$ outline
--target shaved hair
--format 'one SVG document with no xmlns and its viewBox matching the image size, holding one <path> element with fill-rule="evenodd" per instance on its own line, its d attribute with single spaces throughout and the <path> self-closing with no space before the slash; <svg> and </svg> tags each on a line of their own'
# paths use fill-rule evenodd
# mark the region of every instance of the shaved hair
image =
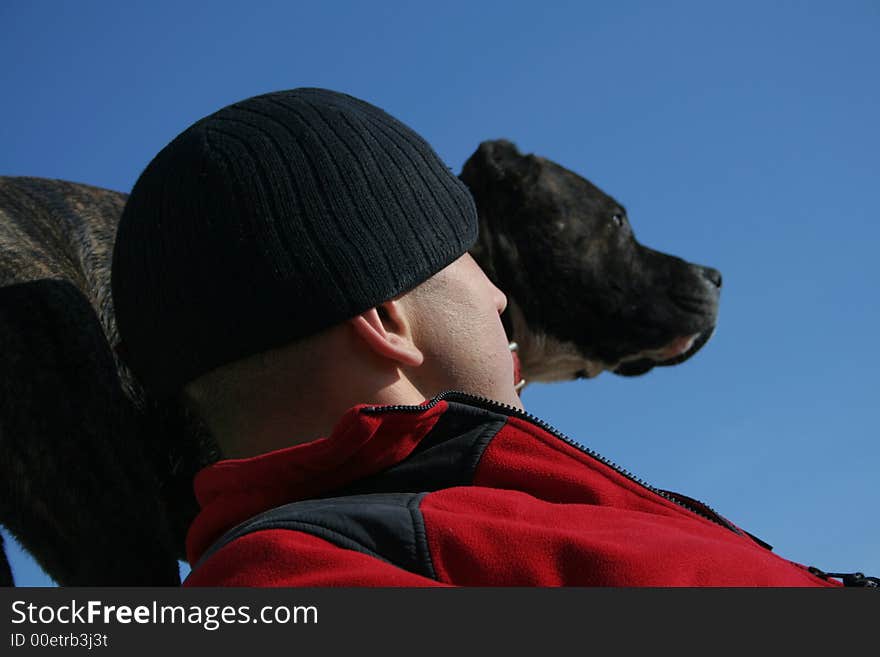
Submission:
<svg viewBox="0 0 880 657">
<path fill-rule="evenodd" d="M 178 395 L 178 400 L 202 427 L 202 431 L 211 435 L 221 453 L 223 446 L 219 438 L 227 427 L 240 425 L 240 418 L 247 413 L 252 401 L 265 395 L 267 391 L 284 389 L 294 392 L 314 379 L 315 373 L 326 366 L 329 359 L 333 358 L 331 338 L 344 325 L 340 323 L 310 336 L 293 341 L 282 346 L 254 354 L 217 368 L 187 383 Z M 448 286 L 441 270 L 412 289 L 395 297 L 417 316 L 424 314 L 428 308 L 437 303 Z M 385 314 L 380 305 L 380 316 Z"/>
</svg>

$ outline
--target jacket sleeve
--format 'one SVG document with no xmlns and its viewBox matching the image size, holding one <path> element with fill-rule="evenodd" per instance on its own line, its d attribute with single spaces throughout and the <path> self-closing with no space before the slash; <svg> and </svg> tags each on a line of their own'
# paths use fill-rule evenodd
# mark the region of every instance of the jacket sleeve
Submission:
<svg viewBox="0 0 880 657">
<path fill-rule="evenodd" d="M 371 555 L 339 547 L 321 538 L 295 530 L 269 529 L 248 534 L 224 546 L 193 571 L 183 584 L 187 587 L 313 587 L 336 586 L 414 587 L 443 586 L 440 582 L 412 573 Z"/>
</svg>

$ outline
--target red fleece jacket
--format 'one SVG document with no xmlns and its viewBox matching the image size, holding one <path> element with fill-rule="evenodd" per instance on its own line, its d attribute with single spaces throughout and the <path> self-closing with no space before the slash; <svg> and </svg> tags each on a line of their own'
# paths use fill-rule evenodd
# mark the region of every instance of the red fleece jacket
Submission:
<svg viewBox="0 0 880 657">
<path fill-rule="evenodd" d="M 423 405 L 408 407 L 353 407 L 342 418 L 329 437 L 247 459 L 221 461 L 199 472 L 194 485 L 202 509 L 188 533 L 188 559 L 195 566 L 185 586 L 431 586 L 435 585 L 516 586 L 839 586 L 774 553 L 700 502 L 651 488 L 533 417 L 510 407 L 460 393 L 446 393 Z M 238 525 L 219 548 L 211 545 Z"/>
</svg>

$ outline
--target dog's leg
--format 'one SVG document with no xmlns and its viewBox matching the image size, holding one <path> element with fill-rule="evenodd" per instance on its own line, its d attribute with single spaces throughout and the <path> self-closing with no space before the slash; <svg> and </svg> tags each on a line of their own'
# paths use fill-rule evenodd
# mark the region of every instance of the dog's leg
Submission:
<svg viewBox="0 0 880 657">
<path fill-rule="evenodd" d="M 0 464 L 0 520 L 60 585 L 176 585 L 179 581 L 177 565 L 154 474 L 141 450 L 140 419 L 122 390 L 110 349 L 94 310 L 79 290 L 68 281 L 41 280 L 0 288 Z"/>
<path fill-rule="evenodd" d="M 14 581 L 9 563 L 5 553 L 4 544 L 2 535 L 0 535 L 0 587 L 9 587 L 14 586 Z"/>
</svg>

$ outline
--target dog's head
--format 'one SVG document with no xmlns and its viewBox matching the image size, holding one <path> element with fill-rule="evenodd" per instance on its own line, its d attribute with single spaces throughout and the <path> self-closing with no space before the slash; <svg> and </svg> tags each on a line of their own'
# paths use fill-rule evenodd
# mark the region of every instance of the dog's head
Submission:
<svg viewBox="0 0 880 657">
<path fill-rule="evenodd" d="M 707 342 L 715 327 L 721 283 L 720 272 L 645 247 L 636 240 L 624 207 L 584 178 L 545 158 L 521 154 L 509 141 L 485 141 L 465 164 L 460 177 L 473 193 L 480 217 L 480 238 L 471 253 L 497 286 L 508 295 L 508 307 L 503 317 L 510 338 L 519 344 L 523 375 L 531 381 L 555 381 L 595 376 L 606 370 L 627 376 L 643 374 L 656 366 L 673 365 L 687 360 Z"/>
</svg>

